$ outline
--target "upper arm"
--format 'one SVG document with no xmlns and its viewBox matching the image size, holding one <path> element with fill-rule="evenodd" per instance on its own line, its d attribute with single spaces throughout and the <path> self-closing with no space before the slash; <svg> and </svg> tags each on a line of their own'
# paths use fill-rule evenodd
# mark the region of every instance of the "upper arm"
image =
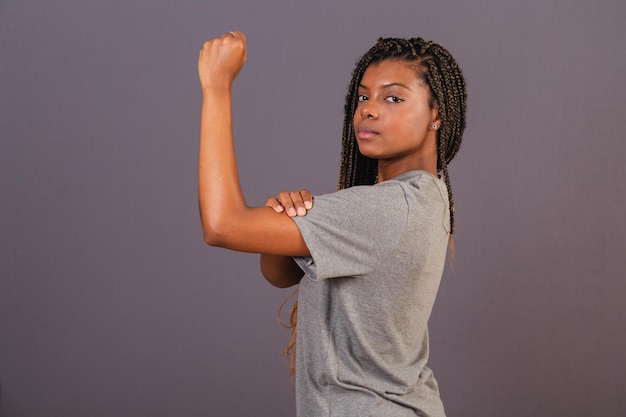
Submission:
<svg viewBox="0 0 626 417">
<path fill-rule="evenodd" d="M 277 213 L 269 207 L 260 207 L 256 208 L 246 207 L 236 211 L 230 211 L 216 218 L 211 218 L 203 225 L 204 237 L 207 244 L 239 251 L 257 253 L 292 256 L 306 256 L 311 255 L 298 228 L 293 219 L 283 213 Z"/>
</svg>

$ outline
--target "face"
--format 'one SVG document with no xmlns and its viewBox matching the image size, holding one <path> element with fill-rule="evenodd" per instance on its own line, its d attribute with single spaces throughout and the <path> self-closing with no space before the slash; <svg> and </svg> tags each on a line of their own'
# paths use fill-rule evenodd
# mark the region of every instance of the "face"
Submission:
<svg viewBox="0 0 626 417">
<path fill-rule="evenodd" d="M 379 160 L 379 171 L 382 164 L 395 166 L 402 170 L 421 169 L 436 172 L 436 157 L 437 129 L 440 124 L 437 109 L 429 106 L 430 91 L 423 81 L 419 79 L 415 69 L 405 62 L 394 60 L 385 60 L 371 65 L 365 71 L 358 89 L 358 104 L 354 116 L 354 129 L 360 152 L 364 155 Z M 434 168 L 431 166 L 434 157 Z"/>
</svg>

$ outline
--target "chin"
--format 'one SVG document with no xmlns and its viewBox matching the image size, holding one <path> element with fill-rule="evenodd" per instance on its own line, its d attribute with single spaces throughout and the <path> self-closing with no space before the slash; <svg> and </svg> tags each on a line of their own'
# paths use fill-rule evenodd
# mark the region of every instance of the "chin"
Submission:
<svg viewBox="0 0 626 417">
<path fill-rule="evenodd" d="M 380 159 L 384 156 L 380 154 L 380 153 L 368 148 L 367 146 L 361 146 L 359 143 L 359 152 L 364 156 L 373 159 Z"/>
</svg>

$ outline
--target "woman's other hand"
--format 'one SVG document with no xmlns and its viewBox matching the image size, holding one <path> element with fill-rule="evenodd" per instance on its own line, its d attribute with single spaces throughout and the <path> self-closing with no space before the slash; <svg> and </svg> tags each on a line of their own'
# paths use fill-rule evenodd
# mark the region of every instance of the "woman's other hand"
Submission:
<svg viewBox="0 0 626 417">
<path fill-rule="evenodd" d="M 221 86 L 230 86 L 241 70 L 246 62 L 247 55 L 246 36 L 241 32 L 228 32 L 220 37 L 205 42 L 199 54 L 198 67 L 198 71 L 201 85 L 203 89 Z"/>
<path fill-rule="evenodd" d="M 269 197 L 266 201 L 265 206 L 270 207 L 275 211 L 279 213 L 284 211 L 289 217 L 304 216 L 306 215 L 307 211 L 313 207 L 313 195 L 308 190 L 304 189 L 299 191 L 283 192 L 279 193 L 277 197 Z"/>
</svg>

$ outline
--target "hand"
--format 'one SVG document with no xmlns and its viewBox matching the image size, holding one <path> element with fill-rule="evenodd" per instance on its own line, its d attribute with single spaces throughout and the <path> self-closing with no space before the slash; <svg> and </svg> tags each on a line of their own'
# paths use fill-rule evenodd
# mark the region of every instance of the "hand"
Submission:
<svg viewBox="0 0 626 417">
<path fill-rule="evenodd" d="M 283 192 L 279 193 L 277 197 L 269 197 L 266 201 L 265 206 L 270 207 L 279 213 L 285 211 L 289 217 L 304 216 L 306 215 L 307 211 L 313 207 L 313 195 L 308 190 L 304 189 L 300 191 Z"/>
<path fill-rule="evenodd" d="M 222 37 L 213 39 L 205 42 L 202 49 L 199 54 L 198 67 L 200 82 L 203 89 L 218 86 L 230 86 L 245 64 L 247 56 L 246 36 L 240 32 L 226 32 Z"/>
</svg>

